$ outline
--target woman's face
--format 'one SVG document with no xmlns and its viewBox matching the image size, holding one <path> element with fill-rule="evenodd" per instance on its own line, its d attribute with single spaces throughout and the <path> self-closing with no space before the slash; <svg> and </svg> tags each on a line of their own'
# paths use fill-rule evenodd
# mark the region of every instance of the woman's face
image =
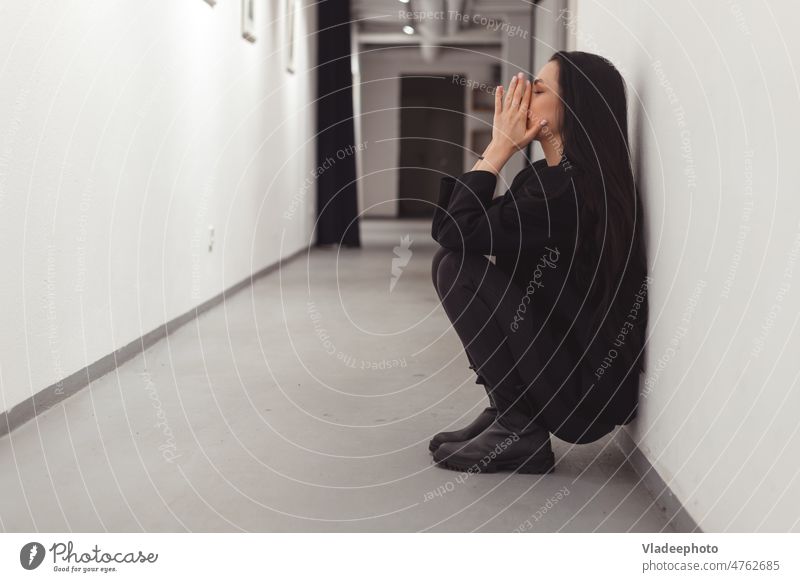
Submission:
<svg viewBox="0 0 800 582">
<path fill-rule="evenodd" d="M 547 128 L 555 135 L 560 136 L 561 130 L 561 123 L 563 106 L 560 97 L 558 82 L 558 61 L 548 61 L 539 71 L 533 83 L 530 109 L 534 115 L 548 120 Z M 549 132 L 542 131 L 537 135 L 536 140 L 541 141 L 546 138 Z"/>
</svg>

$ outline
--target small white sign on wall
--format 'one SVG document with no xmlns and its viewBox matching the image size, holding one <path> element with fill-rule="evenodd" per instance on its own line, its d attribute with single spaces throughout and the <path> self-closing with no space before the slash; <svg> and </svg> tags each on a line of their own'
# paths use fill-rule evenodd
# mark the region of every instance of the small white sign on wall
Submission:
<svg viewBox="0 0 800 582">
<path fill-rule="evenodd" d="M 242 37 L 250 42 L 256 42 L 255 31 L 255 19 L 254 8 L 255 0 L 242 0 Z"/>
<path fill-rule="evenodd" d="M 296 0 L 284 0 L 284 33 L 285 63 L 286 71 L 293 74 L 295 72 L 294 61 L 294 44 L 295 36 L 294 32 L 295 26 L 295 6 Z"/>
</svg>

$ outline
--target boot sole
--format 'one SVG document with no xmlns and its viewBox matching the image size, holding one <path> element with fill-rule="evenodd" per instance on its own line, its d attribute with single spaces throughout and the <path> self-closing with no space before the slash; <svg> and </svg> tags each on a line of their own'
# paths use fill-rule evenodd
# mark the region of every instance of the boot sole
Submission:
<svg viewBox="0 0 800 582">
<path fill-rule="evenodd" d="M 498 462 L 494 464 L 490 464 L 480 469 L 479 473 L 492 473 L 504 471 L 513 471 L 522 474 L 545 474 L 554 472 L 555 468 L 555 459 L 553 453 L 549 457 L 542 459 L 530 459 L 523 462 L 515 461 Z M 450 470 L 465 471 L 474 469 L 476 463 L 468 464 L 461 464 L 450 459 L 444 459 L 436 462 L 439 465 Z"/>
</svg>

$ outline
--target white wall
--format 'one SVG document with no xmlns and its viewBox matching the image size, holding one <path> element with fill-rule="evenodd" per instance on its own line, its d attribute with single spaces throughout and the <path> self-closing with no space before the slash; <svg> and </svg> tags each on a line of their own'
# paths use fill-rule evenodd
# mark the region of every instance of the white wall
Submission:
<svg viewBox="0 0 800 582">
<path fill-rule="evenodd" d="M 240 2 L 223 0 L 213 9 L 201 0 L 86 2 L 0 0 L 0 263 L 4 269 L 0 285 L 0 410 L 6 410 L 37 392 L 128 343 L 310 242 L 316 191 L 303 185 L 314 166 L 314 53 L 316 8 L 309 0 L 298 0 L 296 20 L 296 75 L 286 73 L 282 62 L 281 3 L 259 1 L 256 44 L 245 42 L 240 35 Z M 208 252 L 208 225 L 214 225 L 216 245 Z"/>
<path fill-rule="evenodd" d="M 579 0 L 567 26 L 578 49 L 608 56 L 622 71 L 628 83 L 637 170 L 643 189 L 649 231 L 651 332 L 641 415 L 631 427 L 631 435 L 704 531 L 800 531 L 798 516 L 800 439 L 798 435 L 800 334 L 796 325 L 800 308 L 800 229 L 799 98 L 800 39 L 792 27 L 800 18 L 800 4 L 788 2 L 631 2 L 624 0 Z"/>
</svg>

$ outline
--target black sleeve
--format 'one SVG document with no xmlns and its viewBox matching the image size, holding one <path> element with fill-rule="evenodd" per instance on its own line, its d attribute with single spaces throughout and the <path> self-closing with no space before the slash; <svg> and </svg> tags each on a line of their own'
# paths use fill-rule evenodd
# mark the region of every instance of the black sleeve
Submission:
<svg viewBox="0 0 800 582">
<path fill-rule="evenodd" d="M 449 176 L 441 177 L 440 183 L 440 187 L 437 204 L 434 209 L 434 213 L 431 228 L 431 235 L 436 241 L 436 234 L 441 226 L 442 220 L 446 216 L 452 193 L 456 184 L 456 178 Z M 494 189 L 488 194 L 489 202 L 482 198 L 481 202 L 485 207 L 492 202 L 492 197 L 494 193 Z M 493 200 L 496 202 L 499 198 Z"/>
<path fill-rule="evenodd" d="M 436 241 L 436 234 L 440 227 L 443 216 L 447 211 L 453 188 L 455 184 L 455 179 L 448 176 L 440 179 L 440 187 L 437 204 L 434 208 L 434 212 L 431 227 L 431 235 Z"/>
<path fill-rule="evenodd" d="M 563 193 L 556 204 L 550 199 L 526 192 L 521 187 L 515 192 L 510 189 L 501 197 L 492 200 L 497 178 L 491 171 L 473 170 L 461 175 L 452 185 L 442 185 L 448 205 L 439 210 L 439 215 L 432 228 L 432 236 L 442 246 L 446 248 L 491 255 L 500 252 L 506 252 L 539 247 L 565 239 L 574 242 L 577 214 L 575 206 L 570 213 L 564 198 L 570 198 L 569 193 Z"/>
</svg>

